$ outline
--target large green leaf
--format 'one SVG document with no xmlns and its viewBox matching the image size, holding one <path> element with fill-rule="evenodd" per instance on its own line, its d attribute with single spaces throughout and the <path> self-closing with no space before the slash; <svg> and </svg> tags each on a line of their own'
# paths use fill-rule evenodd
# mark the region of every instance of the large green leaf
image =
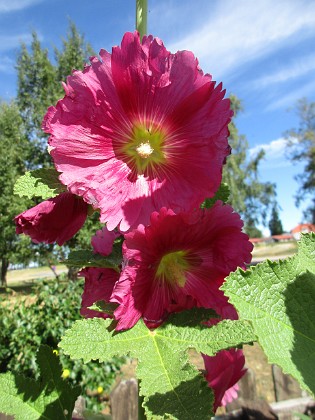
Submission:
<svg viewBox="0 0 315 420">
<path fill-rule="evenodd" d="M 222 288 L 238 311 L 241 319 L 251 321 L 259 341 L 267 356 L 270 363 L 278 364 L 284 372 L 290 374 L 297 379 L 302 387 L 315 394 L 315 375 L 314 371 L 315 361 L 315 234 L 302 235 L 296 256 L 277 262 L 266 261 L 245 272 L 240 270 L 230 275 Z"/>
<path fill-rule="evenodd" d="M 81 391 L 80 387 L 71 387 L 66 381 L 62 379 L 62 370 L 58 358 L 49 347 L 44 345 L 40 347 L 37 356 L 37 362 L 40 368 L 40 380 L 36 381 L 18 374 L 8 372 L 0 375 L 0 412 L 15 416 L 16 420 L 58 419 L 62 420 L 71 419 L 75 402 Z"/>
<path fill-rule="evenodd" d="M 121 258 L 118 257 L 113 253 L 106 257 L 96 253 L 90 250 L 76 250 L 78 251 L 73 251 L 69 253 L 68 259 L 62 261 L 67 265 L 80 268 L 85 267 L 112 268 L 119 272 L 119 266 L 121 263 Z"/>
<path fill-rule="evenodd" d="M 188 362 L 187 349 L 192 348 L 209 355 L 213 355 L 220 350 L 238 346 L 256 340 L 249 323 L 240 321 L 224 321 L 210 328 L 200 323 L 212 316 L 212 312 L 196 309 L 171 316 L 168 321 L 155 330 L 149 330 L 141 320 L 131 329 L 123 332 L 116 332 L 111 324 L 111 320 L 96 318 L 77 321 L 71 329 L 67 331 L 60 344 L 65 353 L 76 359 L 81 358 L 86 362 L 97 359 L 102 362 L 116 355 L 128 355 L 138 359 L 137 376 L 141 383 L 140 393 L 144 396 L 144 405 L 148 418 L 161 418 L 165 416 L 177 419 L 199 418 L 198 420 L 211 418 L 213 400 L 212 391 L 208 388 L 203 376 Z"/>
<path fill-rule="evenodd" d="M 37 197 L 41 197 L 42 199 L 46 199 L 54 197 L 59 194 L 67 191 L 65 186 L 60 182 L 58 178 L 60 174 L 55 169 L 51 168 L 44 168 L 36 170 L 30 172 L 26 172 L 25 175 L 21 176 L 17 181 L 14 187 L 14 193 L 20 196 L 20 197 L 25 196 L 29 198 Z"/>
</svg>

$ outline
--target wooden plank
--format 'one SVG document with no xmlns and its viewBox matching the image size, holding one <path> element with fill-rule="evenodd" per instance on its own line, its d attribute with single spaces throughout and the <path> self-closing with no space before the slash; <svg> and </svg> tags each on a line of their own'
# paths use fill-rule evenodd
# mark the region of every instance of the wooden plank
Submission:
<svg viewBox="0 0 315 420">
<path fill-rule="evenodd" d="M 136 379 L 132 378 L 133 379 L 122 381 L 115 387 L 110 396 L 111 409 L 112 415 L 112 420 L 138 420 L 138 384 Z"/>
<path fill-rule="evenodd" d="M 281 368 L 276 365 L 272 365 L 272 372 L 274 384 L 275 392 L 275 397 L 276 401 L 281 401 L 290 399 L 299 398 L 303 396 L 302 391 L 297 381 L 289 375 L 284 374 L 281 369 Z"/>
</svg>

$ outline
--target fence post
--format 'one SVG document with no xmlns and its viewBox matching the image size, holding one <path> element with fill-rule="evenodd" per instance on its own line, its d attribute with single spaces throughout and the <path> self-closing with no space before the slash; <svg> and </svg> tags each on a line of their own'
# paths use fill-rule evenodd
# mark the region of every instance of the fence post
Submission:
<svg viewBox="0 0 315 420">
<path fill-rule="evenodd" d="M 281 401 L 286 400 L 294 398 L 299 398 L 303 395 L 300 387 L 297 381 L 289 375 L 284 374 L 281 369 L 281 368 L 276 365 L 272 365 L 272 373 L 274 385 L 275 395 L 275 401 Z"/>
<path fill-rule="evenodd" d="M 238 383 L 239 388 L 238 395 L 238 399 L 233 401 L 226 406 L 226 412 L 230 412 L 240 407 L 240 401 L 248 400 L 252 401 L 256 400 L 256 383 L 255 372 L 250 368 L 248 368 L 246 373 L 245 374 L 240 380 Z"/>
<path fill-rule="evenodd" d="M 129 380 L 124 380 L 119 383 L 110 394 L 111 411 L 112 415 L 112 420 L 138 420 L 138 384 L 136 379 L 133 378 Z"/>
</svg>

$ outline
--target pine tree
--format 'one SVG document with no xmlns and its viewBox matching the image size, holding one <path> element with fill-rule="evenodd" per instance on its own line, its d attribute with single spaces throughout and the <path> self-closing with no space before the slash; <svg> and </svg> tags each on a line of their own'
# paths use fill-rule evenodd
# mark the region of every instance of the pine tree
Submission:
<svg viewBox="0 0 315 420">
<path fill-rule="evenodd" d="M 48 107 L 55 104 L 64 94 L 61 81 L 66 81 L 66 77 L 71 74 L 73 69 L 83 69 L 84 65 L 93 51 L 90 45 L 84 41 L 84 37 L 78 33 L 75 25 L 70 22 L 67 38 L 63 40 L 63 45 L 61 50 L 55 49 L 55 54 L 56 64 L 53 64 L 49 57 L 49 50 L 43 49 L 36 33 L 32 33 L 32 43 L 29 51 L 26 45 L 22 44 L 17 62 L 18 80 L 18 84 L 17 101 L 26 130 L 28 136 L 34 146 L 29 159 L 29 167 L 46 166 L 51 166 L 52 164 L 49 154 L 47 152 L 47 136 L 41 129 L 42 121 Z"/>
<path fill-rule="evenodd" d="M 70 21 L 68 31 L 66 39 L 63 39 L 63 45 L 62 50 L 55 49 L 55 58 L 57 63 L 56 70 L 56 78 L 58 82 L 66 81 L 67 76 L 71 75 L 71 74 L 74 69 L 78 70 L 82 70 L 85 63 L 89 62 L 89 57 L 95 54 L 90 44 L 84 41 L 84 36 L 79 33 L 74 23 Z"/>
<path fill-rule="evenodd" d="M 283 232 L 282 222 L 281 221 L 279 215 L 278 209 L 276 205 L 274 205 L 272 209 L 271 216 L 269 223 L 269 227 L 270 233 L 272 236 L 275 235 L 281 235 Z"/>
<path fill-rule="evenodd" d="M 22 44 L 20 53 L 17 60 L 18 80 L 17 102 L 27 135 L 33 146 L 30 156 L 28 158 L 28 165 L 30 168 L 38 166 L 47 166 L 51 163 L 49 156 L 46 152 L 46 141 L 47 137 L 41 129 L 41 125 L 43 117 L 48 107 L 57 100 L 57 91 L 59 95 L 61 90 L 56 81 L 56 72 L 54 67 L 50 61 L 48 55 L 48 50 L 42 48 L 37 35 L 34 31 L 32 35 L 33 38 L 29 52 L 25 44 Z"/>
</svg>

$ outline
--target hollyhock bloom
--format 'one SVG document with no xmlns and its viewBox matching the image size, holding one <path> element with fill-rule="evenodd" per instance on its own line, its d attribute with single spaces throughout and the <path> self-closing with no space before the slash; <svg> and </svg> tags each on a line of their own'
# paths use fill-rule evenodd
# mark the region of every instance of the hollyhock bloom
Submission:
<svg viewBox="0 0 315 420">
<path fill-rule="evenodd" d="M 142 315 L 150 323 L 162 322 L 168 313 L 197 306 L 215 309 L 220 315 L 225 316 L 222 312 L 225 307 L 230 313 L 230 306 L 223 294 L 219 289 L 227 275 L 239 266 L 244 268 L 246 263 L 250 263 L 252 247 L 247 235 L 242 232 L 242 222 L 238 214 L 233 212 L 233 208 L 218 201 L 210 210 L 197 209 L 189 221 L 188 215 L 176 214 L 171 210 L 162 208 L 160 212 L 154 212 L 151 216 L 151 224 L 146 227 L 141 225 L 136 229 L 126 234 L 123 249 L 125 264 L 120 279 L 116 284 L 110 301 L 120 304 L 115 313 L 115 318 L 119 321 L 116 329 L 126 329 L 132 327 Z"/>
<path fill-rule="evenodd" d="M 91 242 L 94 252 L 104 256 L 111 254 L 114 240 L 121 235 L 120 233 L 113 231 L 108 231 L 107 227 L 105 225 L 100 231 L 99 229 L 93 237 L 92 236 Z"/>
<path fill-rule="evenodd" d="M 82 301 L 80 313 L 87 318 L 92 317 L 98 317 L 107 318 L 108 314 L 88 309 L 88 308 L 98 301 L 103 301 L 108 302 L 112 293 L 114 285 L 119 278 L 119 273 L 113 269 L 107 268 L 88 267 L 80 271 L 79 276 L 84 277 L 85 279 L 85 284 L 82 296 Z M 105 225 L 100 231 L 99 229 L 92 238 L 91 243 L 95 253 L 105 256 L 109 255 L 112 251 L 114 240 L 121 234 L 107 230 Z"/>
<path fill-rule="evenodd" d="M 89 267 L 80 271 L 79 276 L 85 277 L 85 282 L 84 291 L 82 295 L 82 300 L 80 314 L 86 318 L 95 317 L 108 318 L 108 314 L 101 312 L 88 309 L 88 307 L 92 306 L 96 301 L 102 301 L 109 302 L 110 297 L 114 287 L 115 283 L 119 278 L 119 273 L 113 269 L 107 268 L 99 268 Z"/>
<path fill-rule="evenodd" d="M 121 45 L 113 48 L 111 54 L 104 50 L 100 50 L 100 60 L 96 57 L 90 58 L 91 64 L 82 71 L 74 71 L 64 86 L 66 96 L 54 107 L 50 107 L 43 121 L 43 130 L 50 134 L 49 143 L 50 152 L 57 170 L 61 172 L 60 179 L 72 193 L 82 196 L 85 201 L 100 209 L 101 219 L 110 231 L 120 224 L 120 230 L 124 232 L 141 224 L 148 224 L 151 213 L 163 207 L 172 208 L 175 213 L 185 212 L 199 206 L 206 197 L 212 197 L 220 185 L 222 166 L 230 150 L 228 143 L 228 124 L 232 115 L 229 99 L 225 99 L 221 83 L 217 87 L 209 74 L 203 74 L 192 52 L 182 51 L 172 54 L 164 46 L 160 39 L 145 35 L 140 42 L 140 35 L 136 32 L 124 34 Z"/>
<path fill-rule="evenodd" d="M 215 412 L 219 406 L 228 404 L 234 400 L 237 396 L 238 387 L 237 383 L 246 372 L 247 369 L 244 368 L 245 360 L 242 350 L 231 349 L 229 350 L 223 350 L 219 352 L 214 356 L 208 356 L 202 354 L 204 361 L 206 373 L 205 377 L 208 382 L 209 387 L 213 388 L 215 399 L 213 408 Z"/>
<path fill-rule="evenodd" d="M 58 245 L 62 245 L 68 240 L 72 238 L 81 228 L 86 220 L 88 209 L 88 204 L 78 197 L 69 193 L 63 193 L 53 198 L 51 198 L 20 214 L 14 218 L 16 226 L 16 233 L 19 234 L 23 233 L 30 236 L 33 242 L 38 243 L 52 243 L 57 242 Z"/>
</svg>

